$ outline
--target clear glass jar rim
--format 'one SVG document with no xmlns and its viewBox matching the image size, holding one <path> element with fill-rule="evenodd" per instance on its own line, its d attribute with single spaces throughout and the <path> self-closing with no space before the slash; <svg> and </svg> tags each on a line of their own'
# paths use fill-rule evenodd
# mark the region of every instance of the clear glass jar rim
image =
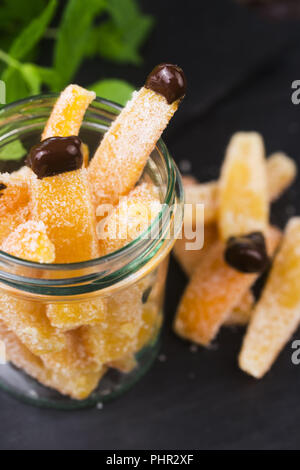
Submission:
<svg viewBox="0 0 300 470">
<path fill-rule="evenodd" d="M 165 145 L 161 138 L 156 145 L 156 149 L 163 158 L 167 173 L 167 182 L 165 196 L 162 202 L 162 210 L 150 225 L 147 230 L 134 240 L 118 250 L 105 256 L 77 263 L 57 264 L 41 264 L 21 259 L 8 254 L 0 250 L 0 263 L 7 266 L 11 269 L 19 267 L 40 271 L 77 271 L 89 268 L 102 267 L 106 264 L 119 261 L 134 251 L 142 248 L 147 235 L 154 232 L 168 215 L 169 207 L 174 202 L 176 184 L 179 196 L 178 199 L 182 204 L 183 200 L 183 190 L 180 177 L 178 170 Z M 29 104 L 35 101 L 58 98 L 58 94 L 51 93 L 38 95 L 11 103 L 0 109 L 0 119 L 3 114 L 8 111 L 12 111 L 23 105 Z M 20 280 L 29 279 L 0 269 L 0 281 L 6 278 L 6 281 L 19 283 Z M 97 97 L 93 102 L 112 108 L 117 115 L 123 107 L 108 100 Z M 76 279 L 78 283 L 88 281 L 89 276 L 85 275 L 69 279 L 73 283 Z M 57 279 L 46 280 L 52 285 L 64 284 L 62 280 L 67 281 L 66 277 L 59 282 Z M 31 285 L 42 283 L 45 279 L 32 279 Z"/>
</svg>

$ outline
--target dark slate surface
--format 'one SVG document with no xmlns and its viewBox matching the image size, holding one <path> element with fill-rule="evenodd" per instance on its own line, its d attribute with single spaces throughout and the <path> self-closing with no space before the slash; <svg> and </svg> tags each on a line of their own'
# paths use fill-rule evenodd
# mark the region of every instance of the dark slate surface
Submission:
<svg viewBox="0 0 300 470">
<path fill-rule="evenodd" d="M 171 261 L 166 300 L 166 315 L 162 351 L 166 358 L 164 362 L 157 360 L 149 373 L 126 395 L 105 406 L 102 410 L 90 409 L 74 412 L 67 412 L 39 409 L 20 403 L 0 391 L 0 448 L 5 449 L 207 449 L 294 449 L 300 447 L 298 425 L 300 418 L 299 391 L 300 369 L 291 364 L 291 341 L 287 346 L 271 371 L 263 380 L 258 382 L 239 371 L 236 361 L 243 334 L 243 329 L 223 329 L 210 351 L 200 348 L 193 353 L 188 343 L 183 342 L 172 333 L 171 322 L 178 300 L 186 281 L 178 266 Z M 95 60 L 88 63 L 77 79 L 83 84 L 97 80 L 99 76 L 121 76 L 139 85 L 151 67 L 162 60 L 175 61 L 184 67 L 189 81 L 189 93 L 165 138 L 176 161 L 189 160 L 197 177 L 203 181 L 217 176 L 224 149 L 232 133 L 238 130 L 258 130 L 264 135 L 268 152 L 281 149 L 290 154 L 300 163 L 299 108 L 291 104 L 291 82 L 299 77 L 300 56 L 298 23 L 268 23 L 225 0 L 204 2 L 166 0 L 159 2 L 143 1 L 145 11 L 154 13 L 158 17 L 156 28 L 145 50 L 146 62 L 140 70 L 130 67 L 121 68 Z M 283 226 L 289 216 L 299 209 L 297 184 L 274 206 L 273 221 Z"/>
</svg>

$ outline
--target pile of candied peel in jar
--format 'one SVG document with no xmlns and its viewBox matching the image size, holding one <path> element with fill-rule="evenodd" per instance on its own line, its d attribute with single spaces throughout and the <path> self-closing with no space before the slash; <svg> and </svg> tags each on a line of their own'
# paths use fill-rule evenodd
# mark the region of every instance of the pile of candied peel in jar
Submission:
<svg viewBox="0 0 300 470">
<path fill-rule="evenodd" d="M 158 140 L 185 94 L 185 79 L 181 68 L 171 64 L 160 64 L 150 73 L 144 86 L 136 92 L 104 135 L 90 161 L 88 146 L 78 136 L 86 110 L 95 98 L 94 93 L 76 85 L 69 85 L 59 96 L 43 131 L 40 142 L 30 149 L 25 166 L 12 174 L 2 174 L 0 178 L 0 209 L 1 213 L 0 236 L 1 250 L 19 258 L 38 263 L 76 263 L 98 258 L 122 248 L 145 230 L 161 210 L 158 188 L 152 183 L 141 178 L 145 165 Z M 85 399 L 95 388 L 110 366 L 126 373 L 136 368 L 135 353 L 142 349 L 158 326 L 158 313 L 155 307 L 155 288 L 149 289 L 146 278 L 108 299 L 100 296 L 87 301 L 68 303 L 67 299 L 62 302 L 46 304 L 19 299 L 3 290 L 0 294 L 0 338 L 5 344 L 9 360 L 41 383 L 75 399 Z M 102 207 L 108 203 L 111 208 L 103 221 Z"/>
</svg>

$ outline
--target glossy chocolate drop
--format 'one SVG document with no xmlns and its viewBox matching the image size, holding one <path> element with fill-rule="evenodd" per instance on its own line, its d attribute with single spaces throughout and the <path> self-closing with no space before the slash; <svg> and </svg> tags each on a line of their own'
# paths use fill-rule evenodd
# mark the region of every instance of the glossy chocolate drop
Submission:
<svg viewBox="0 0 300 470">
<path fill-rule="evenodd" d="M 186 80 L 183 72 L 181 68 L 175 65 L 171 64 L 163 63 L 164 64 L 157 65 L 149 75 L 146 80 L 145 87 L 152 90 L 157 93 L 162 95 L 165 97 L 169 104 L 171 104 L 179 99 L 183 98 L 186 92 Z"/>
<path fill-rule="evenodd" d="M 83 156 L 81 150 L 81 140 L 76 136 L 71 136 L 67 137 L 51 137 L 32 147 L 26 161 L 27 166 L 29 166 L 39 179 L 46 177 L 52 176 L 71 171 L 81 168 L 83 163 Z"/>
<path fill-rule="evenodd" d="M 246 235 L 235 237 L 230 237 L 227 242 L 225 252 L 224 254 L 225 260 L 230 266 L 243 273 L 258 273 L 264 271 L 268 265 L 269 261 L 269 258 L 267 254 L 266 246 L 264 236 L 261 232 L 254 232 Z"/>
</svg>

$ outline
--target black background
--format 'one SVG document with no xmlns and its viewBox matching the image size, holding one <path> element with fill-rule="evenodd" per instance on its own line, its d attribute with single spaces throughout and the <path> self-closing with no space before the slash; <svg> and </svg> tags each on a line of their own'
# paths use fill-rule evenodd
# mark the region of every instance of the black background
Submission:
<svg viewBox="0 0 300 470">
<path fill-rule="evenodd" d="M 223 328 L 210 351 L 200 348 L 193 353 L 189 344 L 176 337 L 171 330 L 171 321 L 187 279 L 172 259 L 169 275 L 165 309 L 166 316 L 161 353 L 165 361 L 157 360 L 149 373 L 129 392 L 113 402 L 104 405 L 102 410 L 95 409 L 67 412 L 35 408 L 19 402 L 0 391 L 0 449 L 263 449 L 300 449 L 300 434 L 298 424 L 300 417 L 300 368 L 291 364 L 291 340 L 272 369 L 261 382 L 244 375 L 237 367 L 237 357 L 244 330 Z M 267 153 L 279 150 L 285 151 L 300 163 L 299 108 L 291 103 L 291 82 L 300 78 L 300 31 L 298 21 L 272 22 L 260 18 L 255 12 L 238 6 L 229 0 L 196 1 L 192 0 L 146 0 L 142 2 L 144 11 L 156 15 L 156 27 L 144 50 L 145 62 L 141 68 L 115 66 L 99 60 L 88 61 L 79 73 L 76 81 L 83 85 L 91 83 L 102 77 L 121 77 L 140 87 L 146 75 L 156 63 L 163 61 L 176 62 L 184 68 L 188 82 L 188 94 L 164 137 L 172 154 L 179 165 L 186 159 L 191 163 L 193 173 L 202 181 L 217 177 L 224 150 L 232 133 L 241 130 L 256 130 L 264 134 Z M 272 217 L 274 222 L 283 227 L 288 217 L 300 211 L 298 182 L 274 205 Z M 46 64 L 50 46 L 45 44 L 42 62 Z M 294 337 L 299 338 L 299 330 Z"/>
</svg>

